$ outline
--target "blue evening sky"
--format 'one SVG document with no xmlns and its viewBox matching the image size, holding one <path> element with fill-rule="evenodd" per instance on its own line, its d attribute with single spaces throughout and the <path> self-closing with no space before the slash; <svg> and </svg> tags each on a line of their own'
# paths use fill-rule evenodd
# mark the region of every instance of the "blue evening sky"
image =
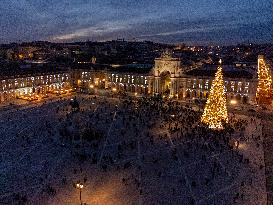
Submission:
<svg viewBox="0 0 273 205">
<path fill-rule="evenodd" d="M 206 44 L 212 43 L 219 44 L 227 44 L 245 42 L 263 43 L 264 42 L 273 42 L 273 1 L 269 0 L 95 0 L 0 0 L 0 43 L 24 41 L 45 40 L 57 42 L 66 42 L 92 40 L 102 41 L 120 38 L 142 40 L 150 40 L 160 42 L 173 43 Z"/>
</svg>

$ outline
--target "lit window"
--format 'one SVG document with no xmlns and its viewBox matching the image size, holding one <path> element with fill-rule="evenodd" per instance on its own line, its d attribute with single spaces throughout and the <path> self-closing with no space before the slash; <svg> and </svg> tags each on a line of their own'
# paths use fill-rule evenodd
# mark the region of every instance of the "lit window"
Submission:
<svg viewBox="0 0 273 205">
<path fill-rule="evenodd" d="M 225 92 L 229 91 L 228 90 L 227 87 L 228 89 L 228 81 L 225 81 L 224 88 Z"/>
<path fill-rule="evenodd" d="M 199 84 L 198 85 L 199 89 L 202 89 L 203 85 L 202 87 L 202 80 L 199 80 Z"/>
<path fill-rule="evenodd" d="M 231 81 L 231 89 L 234 93 L 235 89 L 235 82 L 233 81 Z"/>
<path fill-rule="evenodd" d="M 194 79 L 192 87 L 195 88 L 196 88 L 196 79 Z"/>
<path fill-rule="evenodd" d="M 237 92 L 241 92 L 242 90 L 242 82 L 238 82 L 238 87 Z"/>
<path fill-rule="evenodd" d="M 246 82 L 245 85 L 245 93 L 249 93 L 249 82 Z"/>
<path fill-rule="evenodd" d="M 206 80 L 205 85 L 205 89 L 208 90 L 209 86 L 209 80 Z"/>
</svg>

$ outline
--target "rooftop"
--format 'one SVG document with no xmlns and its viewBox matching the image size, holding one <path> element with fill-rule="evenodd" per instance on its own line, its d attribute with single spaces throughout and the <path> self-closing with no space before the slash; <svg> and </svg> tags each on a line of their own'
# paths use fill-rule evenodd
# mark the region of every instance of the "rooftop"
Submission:
<svg viewBox="0 0 273 205">
<path fill-rule="evenodd" d="M 223 71 L 223 75 L 224 77 L 233 78 L 244 78 L 249 79 L 253 78 L 253 74 L 249 71 L 246 69 L 241 68 L 237 68 L 233 65 L 222 65 Z M 211 76 L 211 77 L 215 76 L 216 71 L 218 66 L 216 65 L 205 65 L 203 67 L 186 72 L 187 75 L 200 76 Z"/>
<path fill-rule="evenodd" d="M 152 64 L 127 64 L 129 65 L 125 65 L 113 66 L 109 68 L 109 71 L 118 72 L 129 73 L 133 73 L 146 74 L 150 72 L 152 70 L 153 66 Z"/>
</svg>

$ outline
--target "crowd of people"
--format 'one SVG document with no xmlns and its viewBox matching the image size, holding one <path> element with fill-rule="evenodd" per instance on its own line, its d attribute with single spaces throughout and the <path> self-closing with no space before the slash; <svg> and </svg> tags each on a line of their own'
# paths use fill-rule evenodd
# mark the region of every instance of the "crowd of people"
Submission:
<svg viewBox="0 0 273 205">
<path fill-rule="evenodd" d="M 212 130 L 199 122 L 202 112 L 193 110 L 190 105 L 157 97 L 123 97 L 115 98 L 85 95 L 78 95 L 77 97 L 44 104 L 40 106 L 12 113 L 2 114 L 8 120 L 2 125 L 3 143 L 9 144 L 5 151 L 15 143 L 25 148 L 26 156 L 16 163 L 14 159 L 8 159 L 7 155 L 2 156 L 5 165 L 1 167 L 9 178 L 9 169 L 16 169 L 18 176 L 35 175 L 33 181 L 12 181 L 13 189 L 4 181 L 5 186 L 1 192 L 3 200 L 23 201 L 27 203 L 54 204 L 77 204 L 79 200 L 76 183 L 81 182 L 84 187 L 81 194 L 81 202 L 87 204 L 211 204 L 262 204 L 265 195 L 263 174 L 264 168 L 260 132 L 261 123 L 255 118 L 250 119 L 231 115 L 229 124 L 222 130 Z M 71 100 L 77 101 L 80 109 L 72 109 Z M 31 172 L 26 174 L 21 167 L 22 163 L 25 169 L 31 167 Z M 19 156 L 20 147 L 14 152 Z M 34 187 L 40 187 L 31 195 Z M 14 164 L 9 164 L 8 160 L 12 160 Z M 13 180 L 18 179 L 15 173 Z M 24 190 L 21 186 L 29 187 Z M 6 141 L 11 137 L 10 142 Z"/>
</svg>

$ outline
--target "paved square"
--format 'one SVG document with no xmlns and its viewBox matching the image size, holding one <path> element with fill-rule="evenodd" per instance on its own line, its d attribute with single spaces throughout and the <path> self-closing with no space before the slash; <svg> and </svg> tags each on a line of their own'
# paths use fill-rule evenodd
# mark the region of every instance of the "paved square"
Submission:
<svg viewBox="0 0 273 205">
<path fill-rule="evenodd" d="M 255 205 L 266 204 L 265 172 L 261 130 L 263 130 L 259 119 L 236 115 L 236 119 L 241 119 L 238 128 L 231 134 L 220 132 L 211 132 L 198 125 L 200 117 L 200 112 L 194 111 L 180 103 L 168 102 L 162 103 L 155 100 L 130 100 L 79 95 L 77 99 L 80 105 L 80 111 L 71 114 L 70 98 L 36 105 L 23 107 L 18 110 L 8 110 L 0 112 L 0 163 L 0 204 L 80 204 L 80 191 L 73 186 L 77 182 L 82 182 L 84 186 L 81 195 L 82 202 L 88 204 L 105 204 L 113 205 L 141 204 L 145 205 L 160 204 L 196 204 L 201 205 L 238 204 Z M 239 140 L 238 149 L 229 143 L 233 140 Z"/>
</svg>

